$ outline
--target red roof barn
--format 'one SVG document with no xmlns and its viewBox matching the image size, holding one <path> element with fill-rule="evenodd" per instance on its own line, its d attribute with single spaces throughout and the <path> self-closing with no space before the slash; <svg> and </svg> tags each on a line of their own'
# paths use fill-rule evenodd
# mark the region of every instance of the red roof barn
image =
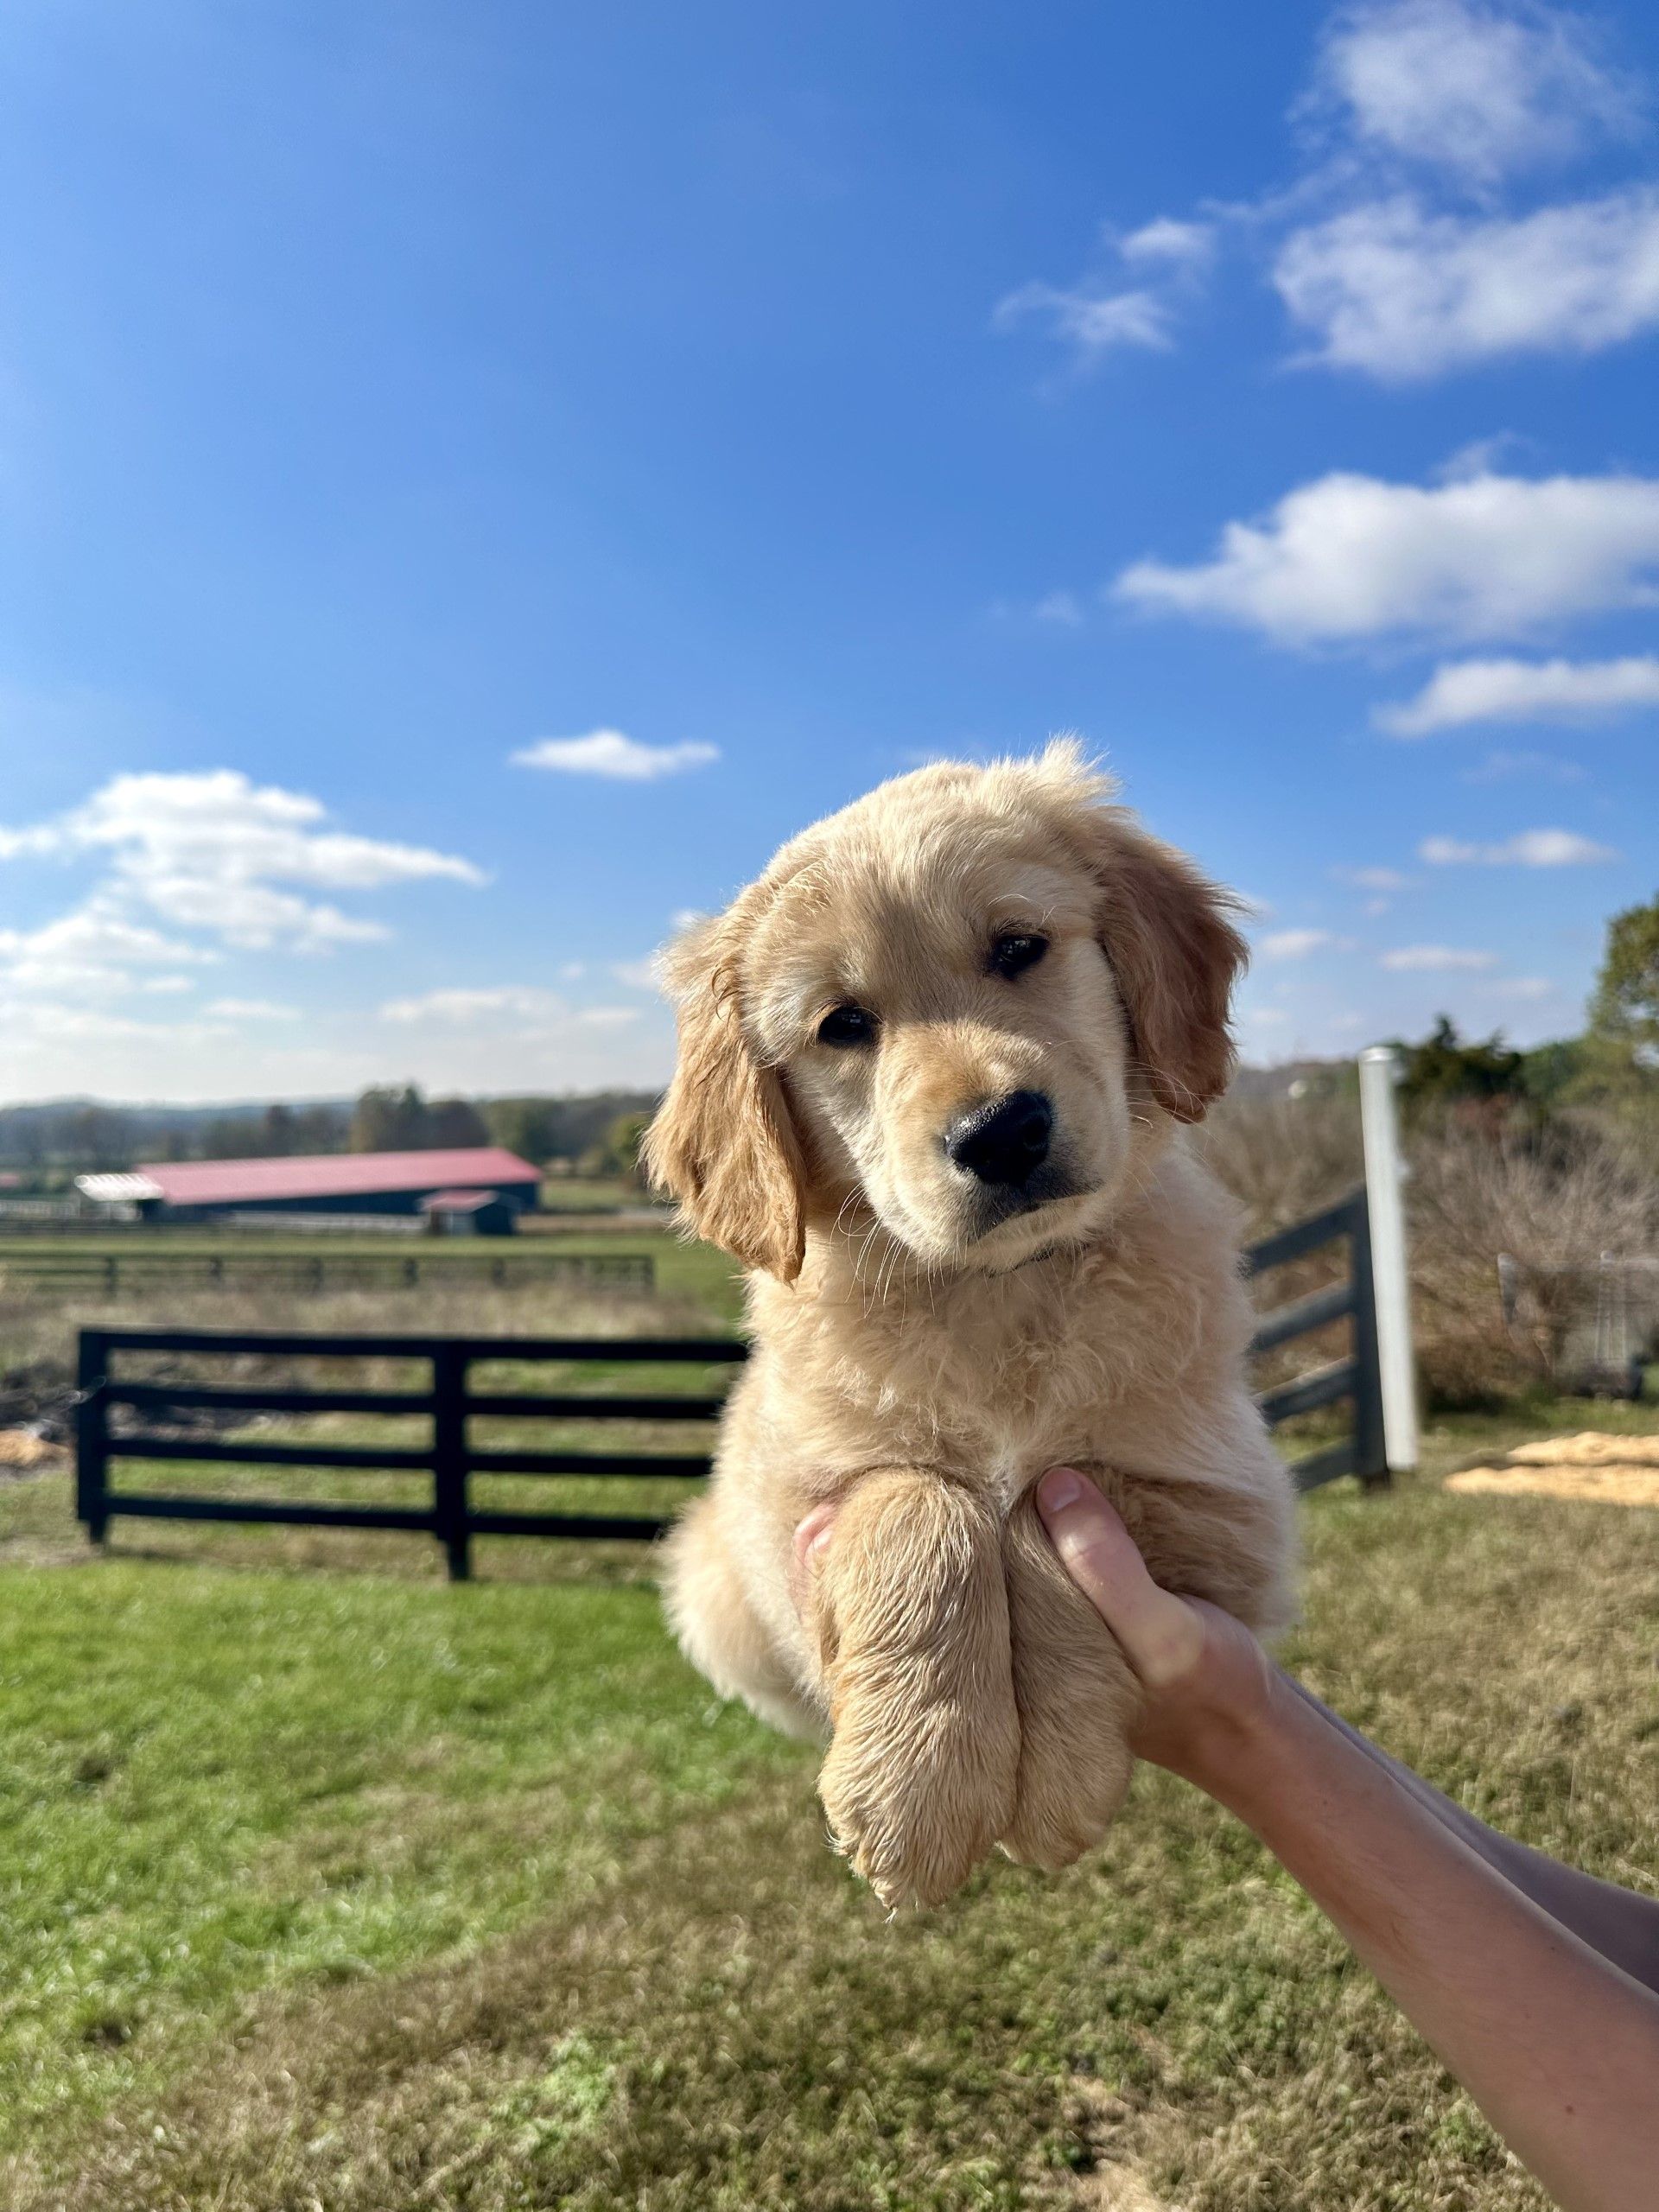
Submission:
<svg viewBox="0 0 1659 2212">
<path fill-rule="evenodd" d="M 83 1195 L 95 1201 L 134 1204 L 146 1217 L 177 1219 L 247 1211 L 417 1214 L 435 1193 L 481 1192 L 498 1198 L 516 1214 L 534 1206 L 539 1191 L 540 1171 L 502 1147 L 477 1147 L 408 1152 L 143 1164 L 130 1174 L 84 1176 L 76 1179 Z"/>
</svg>

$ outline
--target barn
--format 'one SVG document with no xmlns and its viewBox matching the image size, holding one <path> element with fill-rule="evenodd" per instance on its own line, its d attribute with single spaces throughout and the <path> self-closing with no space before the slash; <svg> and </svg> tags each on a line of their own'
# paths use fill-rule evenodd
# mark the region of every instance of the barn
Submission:
<svg viewBox="0 0 1659 2212">
<path fill-rule="evenodd" d="M 509 1231 L 537 1200 L 541 1176 L 534 1166 L 501 1147 L 479 1147 L 404 1152 L 143 1164 L 126 1174 L 88 1174 L 76 1179 L 82 1197 L 94 1204 L 131 1209 L 145 1220 L 169 1222 L 207 1221 L 233 1216 L 340 1217 L 434 1216 L 435 1198 L 449 1201 L 449 1211 L 468 1211 L 483 1233 Z"/>
</svg>

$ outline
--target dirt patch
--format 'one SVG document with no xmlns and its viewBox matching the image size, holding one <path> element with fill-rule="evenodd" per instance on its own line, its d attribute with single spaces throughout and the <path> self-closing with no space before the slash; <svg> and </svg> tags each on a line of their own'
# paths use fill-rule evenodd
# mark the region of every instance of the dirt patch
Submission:
<svg viewBox="0 0 1659 2212">
<path fill-rule="evenodd" d="M 1659 1437 L 1621 1436 L 1586 1432 L 1575 1436 L 1539 1440 L 1445 1478 L 1445 1488 L 1465 1494 L 1531 1496 L 1659 1509 Z"/>
<path fill-rule="evenodd" d="M 66 1446 L 29 1428 L 0 1429 L 0 1471 L 29 1470 L 62 1465 L 67 1456 Z"/>
</svg>

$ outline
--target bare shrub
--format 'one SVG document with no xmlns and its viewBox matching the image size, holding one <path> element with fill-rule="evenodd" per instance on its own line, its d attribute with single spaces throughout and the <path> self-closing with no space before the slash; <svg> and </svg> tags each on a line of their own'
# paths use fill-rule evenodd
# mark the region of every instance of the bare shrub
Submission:
<svg viewBox="0 0 1659 2212">
<path fill-rule="evenodd" d="M 1357 1095 L 1308 1091 L 1299 1096 L 1281 1091 L 1230 1094 L 1212 1109 L 1201 1128 L 1199 1141 L 1206 1162 L 1245 1210 L 1248 1235 L 1257 1238 L 1312 1214 L 1346 1195 L 1363 1177 Z"/>
<path fill-rule="evenodd" d="M 1594 1274 L 1603 1253 L 1635 1256 L 1652 1250 L 1659 1238 L 1659 1187 L 1619 1137 L 1586 1122 L 1554 1124 L 1542 1134 L 1522 1124 L 1492 1131 L 1447 1121 L 1414 1132 L 1409 1146 L 1412 1175 L 1408 1188 L 1418 1345 L 1429 1395 L 1443 1403 L 1466 1403 L 1510 1393 L 1522 1385 L 1569 1381 L 1568 1346 L 1593 1294 Z M 1520 1291 L 1512 1319 L 1506 1319 L 1498 1274 L 1499 1255 L 1511 1255 Z"/>
</svg>

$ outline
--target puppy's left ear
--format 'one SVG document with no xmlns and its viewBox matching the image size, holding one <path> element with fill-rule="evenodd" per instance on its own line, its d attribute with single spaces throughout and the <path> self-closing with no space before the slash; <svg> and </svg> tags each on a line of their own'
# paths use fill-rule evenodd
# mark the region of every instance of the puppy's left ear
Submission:
<svg viewBox="0 0 1659 2212">
<path fill-rule="evenodd" d="M 643 1141 L 643 1158 L 652 1182 L 677 1198 L 695 1232 L 750 1266 L 792 1282 L 803 1266 L 806 1177 L 803 1155 L 778 1071 L 764 1064 L 743 1029 L 738 966 L 728 944 L 730 916 L 693 931 L 669 956 L 669 981 L 678 1002 L 679 1058 L 671 1086 Z"/>
<path fill-rule="evenodd" d="M 1091 805 L 1086 811 L 1090 868 L 1098 887 L 1097 933 L 1117 979 L 1130 1024 L 1132 1045 L 1154 1099 L 1174 1120 L 1195 1123 L 1226 1087 L 1236 1058 L 1228 1020 L 1232 988 L 1249 961 L 1249 947 L 1234 924 L 1241 902 L 1205 877 L 1185 855 L 1150 836 L 1120 807 Z"/>
</svg>

